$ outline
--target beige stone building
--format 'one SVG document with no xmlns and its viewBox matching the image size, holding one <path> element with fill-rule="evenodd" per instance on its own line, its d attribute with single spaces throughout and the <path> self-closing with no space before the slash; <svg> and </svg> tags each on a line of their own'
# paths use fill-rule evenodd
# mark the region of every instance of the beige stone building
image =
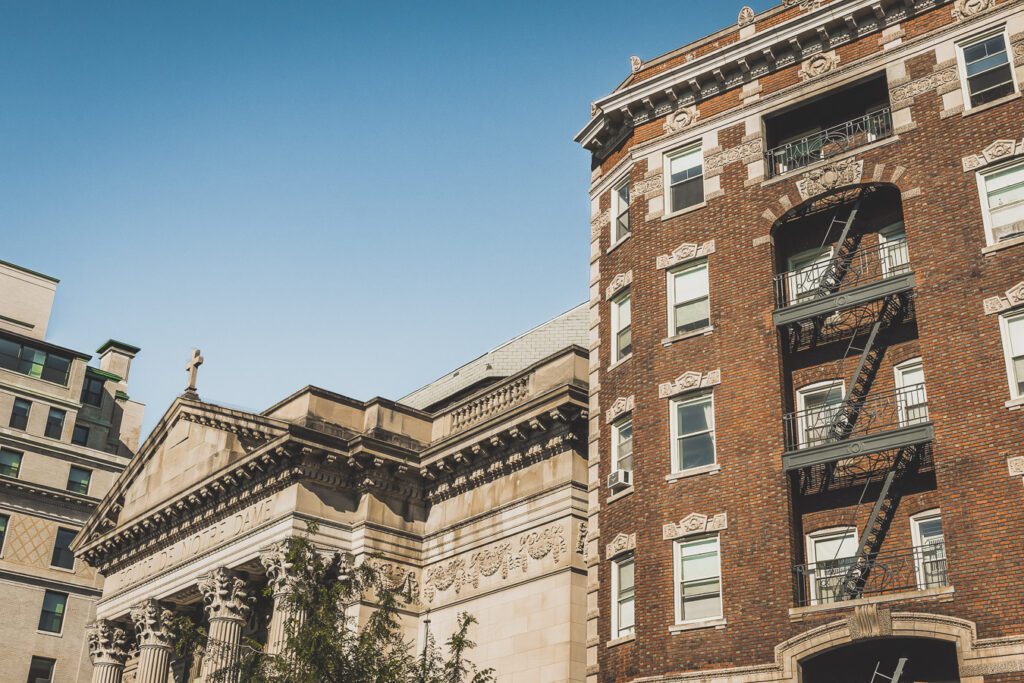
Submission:
<svg viewBox="0 0 1024 683">
<path fill-rule="evenodd" d="M 0 262 L 0 580 L 4 609 L 0 625 L 0 681 L 89 681 L 92 669 L 85 648 L 84 627 L 93 620 L 103 580 L 94 569 L 73 556 L 69 545 L 137 448 L 143 406 L 127 397 L 128 375 L 137 347 L 110 340 L 98 349 L 99 367 L 89 365 L 90 355 L 46 342 L 46 332 L 58 280 L 5 262 Z"/>
<path fill-rule="evenodd" d="M 283 540 L 306 532 L 308 520 L 318 521 L 317 545 L 350 554 L 356 562 L 374 552 L 394 582 L 408 582 L 419 598 L 405 614 L 408 634 L 422 644 L 425 619 L 439 640 L 451 633 L 458 612 L 469 611 L 480 620 L 472 635 L 479 644 L 471 657 L 478 665 L 495 667 L 502 682 L 577 681 L 585 680 L 586 522 L 587 310 L 583 305 L 528 332 L 397 401 L 375 398 L 364 402 L 309 385 L 258 414 L 203 402 L 194 388 L 195 364 L 187 392 L 174 401 L 89 521 L 75 552 L 106 577 L 91 634 L 95 681 L 153 683 L 202 680 L 221 660 L 174 661 L 166 623 L 173 612 L 190 612 L 207 623 L 212 638 L 233 643 L 246 634 L 274 649 L 280 643 L 281 615 L 272 599 L 249 601 L 270 583 L 279 597 L 287 585 L 278 551 Z M 129 654 L 125 635 L 133 633 L 138 647 Z"/>
</svg>

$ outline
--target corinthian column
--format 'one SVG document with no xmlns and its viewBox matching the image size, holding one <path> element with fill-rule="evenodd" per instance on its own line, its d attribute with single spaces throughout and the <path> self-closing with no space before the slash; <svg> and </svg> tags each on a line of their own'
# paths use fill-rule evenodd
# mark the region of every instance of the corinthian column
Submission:
<svg viewBox="0 0 1024 683">
<path fill-rule="evenodd" d="M 242 633 L 251 608 L 252 599 L 249 595 L 244 582 L 225 568 L 221 566 L 199 582 L 198 587 L 202 593 L 209 622 L 209 636 L 203 666 L 203 675 L 206 680 L 215 672 L 222 671 L 224 683 L 237 683 Z"/>
<path fill-rule="evenodd" d="M 127 636 L 124 630 L 113 622 L 106 620 L 98 620 L 86 627 L 86 635 L 90 657 L 94 667 L 92 683 L 121 683 L 124 668 L 127 657 Z"/>
<path fill-rule="evenodd" d="M 292 564 L 287 560 L 288 544 L 284 540 L 261 552 L 260 560 L 266 571 L 273 598 L 272 614 L 268 630 L 266 652 L 271 655 L 280 655 L 285 651 L 287 643 L 287 635 L 289 624 L 300 624 L 305 616 L 295 608 L 291 601 L 294 590 L 294 576 L 292 572 Z"/>
<path fill-rule="evenodd" d="M 155 600 L 150 599 L 132 608 L 130 615 L 136 631 L 139 648 L 139 663 L 135 679 L 136 683 L 167 683 L 172 646 L 169 628 L 173 613 Z"/>
</svg>

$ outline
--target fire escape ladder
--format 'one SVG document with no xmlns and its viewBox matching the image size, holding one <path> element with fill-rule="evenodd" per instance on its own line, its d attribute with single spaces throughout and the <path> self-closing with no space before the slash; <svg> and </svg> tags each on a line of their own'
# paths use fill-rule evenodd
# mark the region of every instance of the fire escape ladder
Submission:
<svg viewBox="0 0 1024 683">
<path fill-rule="evenodd" d="M 890 526 L 903 493 L 903 485 L 908 475 L 919 461 L 921 445 L 901 447 L 897 452 L 884 479 L 878 498 L 873 507 L 866 524 L 855 556 L 841 583 L 837 596 L 839 600 L 846 600 L 858 597 L 862 592 L 873 566 L 872 560 L 877 554 Z"/>
<path fill-rule="evenodd" d="M 818 298 L 830 295 L 838 289 L 850 266 L 863 235 L 862 231 L 856 229 L 856 223 L 862 200 L 863 189 L 858 194 L 850 211 L 844 219 L 839 218 L 841 209 L 836 212 L 826 232 L 825 243 L 829 241 L 835 229 L 841 226 L 840 236 L 836 242 L 838 250 L 820 276 L 815 296 Z"/>
</svg>

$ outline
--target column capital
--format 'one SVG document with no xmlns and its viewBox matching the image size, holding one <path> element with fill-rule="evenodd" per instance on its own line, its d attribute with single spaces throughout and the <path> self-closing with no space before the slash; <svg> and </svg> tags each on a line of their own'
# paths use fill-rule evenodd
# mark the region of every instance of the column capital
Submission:
<svg viewBox="0 0 1024 683">
<path fill-rule="evenodd" d="M 198 582 L 198 587 L 203 597 L 208 618 L 213 619 L 231 619 L 243 621 L 248 618 L 254 598 L 250 596 L 244 581 L 224 567 L 219 567 Z"/>
<path fill-rule="evenodd" d="M 130 609 L 130 617 L 134 625 L 138 640 L 139 646 L 171 647 L 170 623 L 173 616 L 173 612 L 154 599 L 149 599 L 135 606 Z"/>
<path fill-rule="evenodd" d="M 260 561 L 266 571 L 270 587 L 274 595 L 286 594 L 292 591 L 294 579 L 292 572 L 293 565 L 287 558 L 289 546 L 287 541 L 280 541 L 261 551 L 260 556 Z"/>
<path fill-rule="evenodd" d="M 104 619 L 99 619 L 86 627 L 86 635 L 90 657 L 94 666 L 106 664 L 111 665 L 123 666 L 128 656 L 128 635 L 120 624 Z"/>
</svg>

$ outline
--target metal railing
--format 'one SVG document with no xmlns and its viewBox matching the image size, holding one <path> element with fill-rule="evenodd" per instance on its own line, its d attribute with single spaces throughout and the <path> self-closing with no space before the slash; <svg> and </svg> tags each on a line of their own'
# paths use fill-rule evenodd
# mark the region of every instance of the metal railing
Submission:
<svg viewBox="0 0 1024 683">
<path fill-rule="evenodd" d="M 850 290 L 858 286 L 906 274 L 911 272 L 906 240 L 891 240 L 872 247 L 860 248 L 849 256 L 839 256 L 807 267 L 778 274 L 774 278 L 774 288 L 777 308 L 782 308 L 814 300 L 822 296 L 819 286 L 825 273 L 834 267 L 842 276 L 839 286 L 829 294 Z"/>
<path fill-rule="evenodd" d="M 944 543 L 936 543 L 890 552 L 869 553 L 859 563 L 855 557 L 822 560 L 814 563 L 794 565 L 798 607 L 841 602 L 841 585 L 848 572 L 853 569 L 861 578 L 858 584 L 858 592 L 848 599 L 854 599 L 890 593 L 914 591 L 940 587 L 948 585 L 948 566 Z"/>
<path fill-rule="evenodd" d="M 928 407 L 924 383 L 911 386 L 891 391 L 876 393 L 853 403 L 852 410 L 846 410 L 846 401 L 797 411 L 783 416 L 786 451 L 810 448 L 928 422 Z"/>
<path fill-rule="evenodd" d="M 801 168 L 844 152 L 850 149 L 889 137 L 893 134 L 891 110 L 887 107 L 862 116 L 810 134 L 800 139 L 778 146 L 767 151 L 766 155 L 768 162 L 770 176 L 774 176 Z"/>
</svg>

